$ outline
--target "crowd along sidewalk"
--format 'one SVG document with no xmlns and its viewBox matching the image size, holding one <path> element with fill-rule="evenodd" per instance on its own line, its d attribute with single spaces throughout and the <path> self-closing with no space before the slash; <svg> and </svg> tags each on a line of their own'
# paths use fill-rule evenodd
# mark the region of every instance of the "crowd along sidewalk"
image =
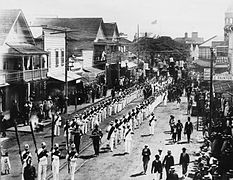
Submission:
<svg viewBox="0 0 233 180">
<path fill-rule="evenodd" d="M 111 95 L 111 90 L 109 89 L 106 96 L 98 99 L 95 99 L 94 103 L 90 102 L 88 103 L 84 103 L 80 105 L 77 105 L 76 109 L 75 111 L 75 106 L 73 105 L 68 106 L 67 112 L 66 116 L 65 114 L 61 115 L 65 117 L 68 115 L 68 116 L 81 111 L 86 108 L 93 105 L 94 104 L 98 103 L 105 99 L 109 98 Z M 19 124 L 17 125 L 18 129 L 18 132 L 32 133 L 31 132 L 30 126 L 24 126 L 23 124 Z M 31 120 L 33 127 L 35 123 L 38 123 L 38 117 L 36 115 L 32 115 L 30 119 L 30 122 Z M 51 120 L 45 120 L 44 123 L 45 127 L 51 125 Z M 10 131 L 15 132 L 15 128 L 13 127 L 11 127 L 6 130 L 6 131 Z"/>
</svg>

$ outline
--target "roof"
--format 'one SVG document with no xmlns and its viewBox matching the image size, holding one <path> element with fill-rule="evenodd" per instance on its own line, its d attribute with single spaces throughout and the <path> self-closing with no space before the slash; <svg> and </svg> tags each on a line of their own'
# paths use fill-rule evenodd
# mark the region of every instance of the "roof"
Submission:
<svg viewBox="0 0 233 180">
<path fill-rule="evenodd" d="M 44 51 L 33 45 L 29 44 L 19 44 L 15 45 L 7 44 L 10 48 L 8 52 L 10 53 L 8 54 L 18 54 L 31 55 L 48 54 L 48 52 Z"/>
<path fill-rule="evenodd" d="M 1 10 L 0 11 L 0 44 L 1 46 L 4 42 L 12 27 L 16 19 L 19 15 L 21 12 L 21 10 L 19 9 L 3 9 Z"/>
<path fill-rule="evenodd" d="M 194 64 L 196 64 L 202 67 L 210 67 L 210 61 L 199 59 L 198 59 L 194 61 Z"/>
<path fill-rule="evenodd" d="M 60 81 L 65 82 L 65 72 L 50 72 L 49 74 L 48 72 L 48 77 L 50 77 L 54 79 L 56 79 Z M 76 74 L 76 73 L 69 71 L 67 71 L 67 80 L 68 82 L 71 81 L 79 79 L 83 78 L 81 76 Z"/>
<path fill-rule="evenodd" d="M 104 32 L 106 37 L 108 38 L 112 38 L 114 34 L 114 31 L 116 27 L 116 23 L 104 23 Z"/>
<path fill-rule="evenodd" d="M 119 39 L 119 43 L 125 45 L 129 45 L 133 43 L 129 40 L 123 37 L 120 37 Z"/>
<path fill-rule="evenodd" d="M 99 68 L 89 67 L 85 67 L 84 70 L 88 71 L 90 73 L 97 74 L 95 75 L 102 74 L 106 71 L 105 70 L 97 69 Z"/>
<path fill-rule="evenodd" d="M 83 40 L 92 40 L 94 41 L 95 39 L 101 23 L 103 22 L 103 19 L 101 18 L 36 18 L 32 25 L 33 26 L 43 26 L 43 25 L 60 27 L 73 29 L 72 30 L 75 32 L 71 32 L 67 35 L 70 37 L 76 40 L 82 41 Z"/>
</svg>

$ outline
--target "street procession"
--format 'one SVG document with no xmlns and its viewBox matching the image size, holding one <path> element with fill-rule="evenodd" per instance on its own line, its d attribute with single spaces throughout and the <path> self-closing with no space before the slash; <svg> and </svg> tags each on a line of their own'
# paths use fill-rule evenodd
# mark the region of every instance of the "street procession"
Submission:
<svg viewBox="0 0 233 180">
<path fill-rule="evenodd" d="M 233 9 L 232 0 L 210 1 L 188 1 L 150 0 L 146 1 L 136 0 L 111 0 L 87 1 L 73 0 L 62 1 L 11 0 L 1 3 L 0 12 L 0 155 L 0 180 L 233 180 Z"/>
</svg>

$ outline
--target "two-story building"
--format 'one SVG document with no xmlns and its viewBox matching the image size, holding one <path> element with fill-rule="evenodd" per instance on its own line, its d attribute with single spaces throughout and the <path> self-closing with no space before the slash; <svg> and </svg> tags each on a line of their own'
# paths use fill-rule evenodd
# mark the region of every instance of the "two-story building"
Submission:
<svg viewBox="0 0 233 180">
<path fill-rule="evenodd" d="M 59 27 L 49 26 L 45 26 L 40 27 L 42 26 L 37 27 L 33 26 L 31 28 L 32 31 L 36 37 L 35 39 L 37 46 L 43 49 L 48 52 L 48 73 L 47 75 L 48 77 L 46 85 L 46 91 L 48 96 L 56 96 L 56 95 L 64 93 L 65 83 L 65 67 L 66 59 L 66 39 L 67 34 L 66 34 L 69 30 L 70 29 Z M 73 72 L 69 69 L 70 64 L 68 64 L 67 70 L 68 92 L 70 94 L 74 93 L 77 79 L 78 81 L 82 77 Z"/>
<path fill-rule="evenodd" d="M 38 100 L 42 99 L 45 95 L 45 83 L 47 76 L 47 53 L 41 49 L 35 46 L 35 42 L 30 29 L 23 13 L 20 9 L 16 9 L 12 10 L 0 10 L 0 50 L 1 54 L 0 59 L 0 65 L 1 77 L 5 77 L 1 79 L 3 85 L 10 85 L 5 88 L 1 88 L 1 110 L 6 111 L 10 109 L 13 99 L 18 101 L 20 109 L 26 101 L 33 97 L 33 100 Z"/>
<path fill-rule="evenodd" d="M 80 60 L 82 61 L 81 65 L 83 69 L 87 70 L 93 77 L 93 71 L 96 76 L 101 75 L 105 75 L 104 71 L 106 67 L 106 61 L 111 62 L 108 64 L 115 64 L 119 59 L 120 55 L 118 39 L 119 35 L 118 28 L 116 23 L 104 23 L 103 18 L 38 18 L 33 22 L 33 26 L 53 26 L 67 28 L 71 30 L 67 33 L 68 39 L 67 46 L 68 58 L 72 58 L 74 67 L 70 69 L 79 69 L 76 67 L 80 66 Z M 101 78 L 103 80 L 103 84 L 105 78 Z"/>
</svg>

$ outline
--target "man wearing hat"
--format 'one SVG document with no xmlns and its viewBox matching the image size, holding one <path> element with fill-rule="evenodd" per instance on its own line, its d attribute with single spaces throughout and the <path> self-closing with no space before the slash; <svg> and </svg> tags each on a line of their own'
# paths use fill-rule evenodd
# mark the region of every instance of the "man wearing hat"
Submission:
<svg viewBox="0 0 233 180">
<path fill-rule="evenodd" d="M 59 145 L 60 144 L 56 143 L 55 142 L 54 147 L 51 153 L 52 159 L 52 167 L 53 179 L 55 180 L 59 180 L 59 168 L 60 164 L 59 161 L 61 154 L 60 150 L 59 149 Z"/>
<path fill-rule="evenodd" d="M 79 153 L 80 144 L 81 140 L 81 138 L 83 134 L 82 130 L 80 128 L 80 122 L 77 122 L 75 127 L 74 131 L 72 131 L 73 136 L 74 134 L 74 142 L 76 149 L 77 153 Z"/>
<path fill-rule="evenodd" d="M 152 112 L 149 118 L 149 127 L 150 135 L 154 136 L 152 135 L 154 135 L 155 125 L 156 117 L 153 112 Z"/>
<path fill-rule="evenodd" d="M 188 117 L 188 121 L 185 123 L 184 132 L 186 135 L 187 133 L 187 138 L 188 144 L 190 141 L 190 137 L 193 131 L 193 125 L 191 121 L 189 120 L 192 118 Z"/>
<path fill-rule="evenodd" d="M 147 169 L 149 160 L 150 160 L 151 151 L 150 150 L 148 147 L 147 143 L 142 151 L 142 153 L 143 159 L 142 157 L 143 165 L 143 169 L 144 169 L 143 173 L 146 174 Z"/>
<path fill-rule="evenodd" d="M 182 172 L 183 176 L 186 176 L 188 165 L 190 161 L 190 157 L 189 156 L 186 152 L 186 148 L 184 148 L 186 147 L 182 148 L 182 153 L 180 155 L 180 159 L 179 163 L 182 167 Z"/>
<path fill-rule="evenodd" d="M 95 156 L 98 156 L 99 154 L 99 148 L 101 139 L 103 136 L 103 134 L 101 130 L 100 130 L 98 125 L 96 123 L 94 130 L 92 132 L 90 137 L 92 138 L 94 150 L 95 152 Z"/>
<path fill-rule="evenodd" d="M 162 148 L 158 149 L 158 153 L 159 157 L 161 160 L 164 159 L 164 154 L 162 152 L 164 151 L 161 149 Z M 163 171 L 161 171 L 160 175 L 160 179 L 162 179 L 163 173 Z"/>
<path fill-rule="evenodd" d="M 114 132 L 115 130 L 115 126 L 113 121 L 111 121 L 110 124 L 107 129 L 108 135 L 107 134 L 107 139 L 109 142 L 110 151 L 113 151 L 114 140 L 115 136 L 115 132 Z"/>
<path fill-rule="evenodd" d="M 22 153 L 22 160 L 23 164 L 22 169 L 22 180 L 23 180 L 23 176 L 24 168 L 26 167 L 27 163 L 26 161 L 29 160 L 27 159 L 32 157 L 31 151 L 30 153 L 29 149 L 29 145 L 27 144 L 25 144 L 24 147 L 24 151 Z"/>
<path fill-rule="evenodd" d="M 160 160 L 160 156 L 159 155 L 155 155 L 155 159 L 152 163 L 151 172 L 151 174 L 155 173 L 155 180 L 163 179 L 162 178 L 161 174 L 162 172 L 162 164 Z"/>
<path fill-rule="evenodd" d="M 26 165 L 25 167 L 22 175 L 24 180 L 35 180 L 36 178 L 36 170 L 34 166 L 32 164 L 32 159 L 30 156 L 26 161 Z"/>
<path fill-rule="evenodd" d="M 73 142 L 71 145 L 71 149 L 67 156 L 68 163 L 70 163 L 70 170 L 71 180 L 74 180 L 74 176 L 76 167 L 76 163 L 77 161 L 78 155 L 75 148 L 75 144 Z"/>
<path fill-rule="evenodd" d="M 167 154 L 164 158 L 163 163 L 162 163 L 165 168 L 166 172 L 167 177 L 168 176 L 170 167 L 173 166 L 174 166 L 174 158 L 171 154 L 171 151 L 169 150 L 168 149 Z"/>
<path fill-rule="evenodd" d="M 170 124 L 171 134 L 173 134 L 174 130 L 175 121 L 174 118 L 176 118 L 172 115 L 170 115 L 169 126 Z"/>
<path fill-rule="evenodd" d="M 127 124 L 126 128 L 125 129 L 124 135 L 125 145 L 125 153 L 128 154 L 129 154 L 131 150 L 132 136 L 133 133 L 131 128 L 130 125 L 131 124 Z"/>
<path fill-rule="evenodd" d="M 47 166 L 48 162 L 47 158 L 48 156 L 48 152 L 46 148 L 46 143 L 44 142 L 42 142 L 41 147 L 40 149 L 39 147 L 38 154 L 39 161 L 38 166 L 38 180 L 46 180 L 47 172 Z"/>
</svg>

